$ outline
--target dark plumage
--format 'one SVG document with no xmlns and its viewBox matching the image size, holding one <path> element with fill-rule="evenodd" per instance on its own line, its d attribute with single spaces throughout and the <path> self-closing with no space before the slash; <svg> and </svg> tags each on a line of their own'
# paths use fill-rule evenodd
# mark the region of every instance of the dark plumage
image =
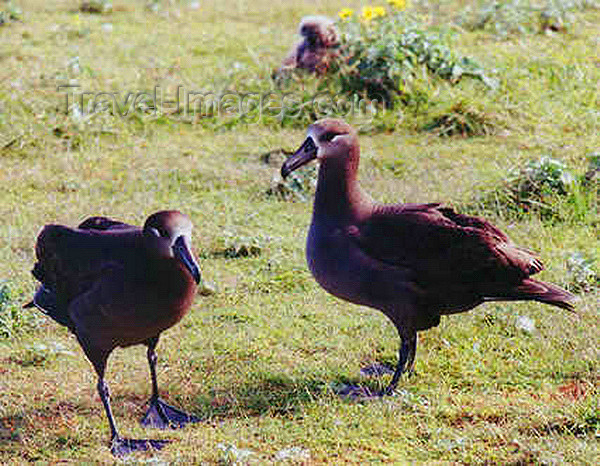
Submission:
<svg viewBox="0 0 600 466">
<path fill-rule="evenodd" d="M 403 370 L 413 367 L 418 332 L 439 325 L 441 315 L 465 312 L 486 301 L 533 300 L 572 310 L 574 296 L 555 285 L 534 280 L 530 276 L 542 270 L 544 266 L 533 253 L 517 246 L 500 230 L 484 219 L 460 214 L 437 203 L 381 205 L 373 202 L 358 184 L 359 147 L 357 135 L 352 127 L 340 120 L 326 119 L 310 125 L 305 143 L 282 165 L 282 176 L 286 177 L 290 172 L 316 158 L 320 163 L 318 182 L 306 253 L 309 267 L 317 282 L 330 293 L 348 301 L 378 309 L 391 319 L 398 331 L 401 339 L 400 357 L 392 380 L 385 393 L 393 391 Z"/>
<path fill-rule="evenodd" d="M 299 34 L 304 38 L 291 51 L 283 62 L 280 70 L 294 68 L 304 69 L 313 72 L 321 73 L 325 72 L 330 60 L 334 57 L 336 48 L 339 44 L 337 31 L 335 27 L 335 23 L 329 18 L 321 16 L 309 16 L 302 19 L 299 28 Z"/>
<path fill-rule="evenodd" d="M 191 235 L 192 225 L 188 217 L 176 211 L 160 211 L 148 217 L 143 228 L 101 217 L 92 217 L 83 222 L 75 229 L 60 225 L 46 225 L 37 238 L 36 249 L 37 262 L 31 272 L 41 284 L 31 303 L 57 322 L 67 327 L 74 333 L 98 375 L 98 391 L 103 402 L 111 429 L 111 451 L 116 455 L 165 446 L 166 441 L 125 439 L 119 435 L 111 411 L 108 388 L 104 380 L 107 359 L 114 348 L 142 344 L 147 345 L 153 390 L 148 411 L 142 420 L 143 425 L 162 428 L 182 426 L 197 419 L 164 403 L 158 396 L 155 349 L 161 332 L 176 324 L 185 314 L 193 302 L 196 286 L 200 279 L 199 269 L 191 251 Z"/>
</svg>

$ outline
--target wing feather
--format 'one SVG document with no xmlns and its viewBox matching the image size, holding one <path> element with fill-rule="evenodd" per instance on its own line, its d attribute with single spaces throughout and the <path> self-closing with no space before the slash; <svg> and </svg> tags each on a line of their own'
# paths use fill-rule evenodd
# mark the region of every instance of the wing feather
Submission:
<svg viewBox="0 0 600 466">
<path fill-rule="evenodd" d="M 486 220 L 457 213 L 451 208 L 433 204 L 400 204 L 379 206 L 369 218 L 357 225 L 355 238 L 360 248 L 374 260 L 411 269 L 415 272 L 415 280 L 423 285 L 443 283 L 447 286 L 454 284 L 470 284 L 483 290 L 494 283 L 517 283 L 526 277 L 543 269 L 542 263 L 530 252 L 515 246 L 505 234 Z"/>
<path fill-rule="evenodd" d="M 137 229 L 138 227 L 118 221 L 106 217 L 98 216 L 88 218 L 78 225 L 78 229 L 94 230 L 98 230 L 103 231 L 111 229 L 111 230 L 118 229 Z"/>
<path fill-rule="evenodd" d="M 45 288 L 55 293 L 62 298 L 57 303 L 58 308 L 65 309 L 73 299 L 91 288 L 94 282 L 106 269 L 123 266 L 135 252 L 135 248 L 130 247 L 136 238 L 139 229 L 134 230 L 115 222 L 112 226 L 102 225 L 107 228 L 74 229 L 59 225 L 48 225 L 44 227 L 38 237 L 36 248 L 37 261 L 32 272 Z M 96 230 L 111 230 L 109 231 L 94 231 Z"/>
</svg>

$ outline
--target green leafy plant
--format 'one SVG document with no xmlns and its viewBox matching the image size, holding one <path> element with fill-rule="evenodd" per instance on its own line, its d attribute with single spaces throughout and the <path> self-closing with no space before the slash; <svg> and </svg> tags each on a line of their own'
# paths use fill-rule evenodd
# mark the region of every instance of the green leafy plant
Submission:
<svg viewBox="0 0 600 466">
<path fill-rule="evenodd" d="M 455 52 L 448 44 L 447 37 L 427 30 L 402 10 L 394 8 L 386 10 L 381 7 L 370 9 L 365 8 L 361 17 L 341 15 L 345 18 L 338 22 L 341 43 L 335 60 L 333 60 L 327 74 L 339 87 L 343 93 L 364 95 L 372 99 L 379 99 L 388 106 L 401 102 L 405 103 L 410 100 L 412 94 L 420 92 L 420 81 L 424 77 L 437 78 L 455 83 L 466 77 L 476 78 L 491 87 L 495 87 L 495 83 L 476 62 Z"/>
<path fill-rule="evenodd" d="M 86 0 L 81 2 L 79 9 L 82 12 L 93 14 L 104 14 L 112 12 L 113 8 L 111 0 Z"/>
<path fill-rule="evenodd" d="M 264 242 L 268 240 L 268 238 L 244 236 L 232 231 L 224 230 L 222 234 L 221 245 L 213 252 L 213 256 L 218 257 L 222 257 L 231 259 L 249 257 L 256 257 L 262 255 L 263 246 Z"/>
<path fill-rule="evenodd" d="M 291 200 L 306 201 L 312 198 L 313 193 L 317 183 L 317 168 L 313 163 L 300 168 L 292 173 L 284 181 L 278 174 L 273 178 L 266 194 L 281 200 Z M 279 168 L 292 153 L 281 149 L 271 151 L 260 156 L 262 162 L 271 166 Z"/>
<path fill-rule="evenodd" d="M 595 261 L 579 252 L 571 252 L 567 258 L 567 266 L 569 278 L 568 287 L 575 292 L 589 292 L 600 283 L 600 278 L 595 269 Z"/>
<path fill-rule="evenodd" d="M 600 192 L 600 152 L 594 152 L 587 156 L 588 165 L 588 169 L 584 175 L 582 182 L 583 185 L 590 188 L 597 188 Z"/>
<path fill-rule="evenodd" d="M 534 214 L 545 220 L 595 224 L 600 219 L 599 214 L 600 189 L 594 178 L 597 168 L 595 168 L 596 159 L 593 154 L 590 158 L 590 170 L 584 175 L 575 174 L 561 161 L 545 156 L 527 162 L 524 167 L 512 169 L 506 177 L 504 183 L 478 197 L 477 204 L 486 211 L 492 210 L 497 214 L 502 215 L 506 214 L 520 216 Z"/>
<path fill-rule="evenodd" d="M 162 2 L 161 0 L 147 0 L 145 6 L 146 10 L 151 11 L 149 12 L 157 13 L 161 10 Z"/>
<path fill-rule="evenodd" d="M 525 167 L 514 171 L 508 176 L 508 189 L 516 205 L 527 211 L 531 209 L 539 209 L 541 213 L 550 214 L 552 210 L 552 198 L 558 196 L 564 196 L 571 192 L 576 180 L 564 163 L 548 156 L 544 156 L 536 160 L 529 161 Z"/>
<path fill-rule="evenodd" d="M 0 26 L 7 24 L 11 22 L 22 21 L 23 14 L 21 9 L 15 5 L 12 1 L 8 1 L 4 7 L 0 7 Z"/>
<path fill-rule="evenodd" d="M 22 332 L 34 328 L 38 323 L 40 318 L 28 311 L 22 309 L 21 303 L 16 302 L 14 294 L 11 290 L 9 285 L 5 282 L 0 282 L 0 338 L 13 338 Z"/>
<path fill-rule="evenodd" d="M 311 199 L 311 193 L 315 190 L 317 179 L 317 170 L 314 165 L 311 165 L 300 168 L 292 173 L 284 180 L 279 177 L 274 178 L 271 183 L 271 186 L 267 189 L 266 194 L 282 200 L 295 200 L 304 202 Z"/>
<path fill-rule="evenodd" d="M 504 39 L 514 35 L 518 35 L 552 31 L 565 31 L 571 28 L 573 23 L 572 11 L 582 10 L 600 7 L 599 3 L 594 0 L 547 0 L 543 1 L 527 0 L 485 0 L 464 10 L 457 22 L 463 27 L 470 30 L 481 30 L 489 32 L 500 38 Z"/>
<path fill-rule="evenodd" d="M 524 167 L 515 168 L 510 171 L 501 185 L 485 193 L 478 199 L 478 203 L 486 210 L 493 210 L 497 213 L 521 216 L 527 214 L 536 214 L 545 219 L 558 219 L 562 217 L 574 217 L 573 210 L 579 211 L 575 217 L 584 215 L 588 207 L 589 200 L 581 190 L 576 177 L 569 171 L 564 163 L 560 161 L 547 156 L 528 161 Z"/>
<path fill-rule="evenodd" d="M 11 358 L 13 361 L 22 366 L 41 366 L 55 359 L 60 355 L 73 355 L 74 353 L 67 349 L 65 346 L 58 342 L 51 342 L 47 344 L 39 343 L 34 343 L 29 345 L 16 356 Z"/>
<path fill-rule="evenodd" d="M 461 101 L 453 105 L 449 109 L 442 112 L 432 118 L 423 128 L 426 130 L 431 131 L 441 136 L 452 136 L 457 135 L 465 137 L 490 135 L 495 133 L 497 128 L 498 124 L 493 117 L 477 109 L 473 106 Z"/>
</svg>

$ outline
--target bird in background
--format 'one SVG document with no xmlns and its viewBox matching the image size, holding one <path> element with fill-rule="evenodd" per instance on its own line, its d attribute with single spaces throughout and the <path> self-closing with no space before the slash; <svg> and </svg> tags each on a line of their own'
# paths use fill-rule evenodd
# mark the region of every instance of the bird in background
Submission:
<svg viewBox="0 0 600 466">
<path fill-rule="evenodd" d="M 339 45 L 338 33 L 333 20 L 324 16 L 306 16 L 301 20 L 298 31 L 303 38 L 300 42 L 295 45 L 284 60 L 278 74 L 284 70 L 297 68 L 307 70 L 311 72 L 321 73 L 325 72 L 330 61 L 335 54 L 335 50 Z"/>
<path fill-rule="evenodd" d="M 118 457 L 136 451 L 162 448 L 168 440 L 134 439 L 123 438 L 119 433 L 112 413 L 108 386 L 105 381 L 105 373 L 108 357 L 115 348 L 141 344 L 146 345 L 152 385 L 152 393 L 147 411 L 141 422 L 143 426 L 161 428 L 178 428 L 201 419 L 168 405 L 159 397 L 156 371 L 157 357 L 155 351 L 161 332 L 176 324 L 188 311 L 193 301 L 197 284 L 200 280 L 200 271 L 191 249 L 192 223 L 188 217 L 177 211 L 161 211 L 150 215 L 142 228 L 102 217 L 91 217 L 75 228 L 59 225 L 46 225 L 39 234 L 35 248 L 37 260 L 31 274 L 41 283 L 32 301 L 25 307 L 36 307 L 58 323 L 67 327 L 75 334 L 85 354 L 92 364 L 98 376 L 97 389 L 105 409 L 111 432 L 111 452 Z"/>
<path fill-rule="evenodd" d="M 315 159 L 320 163 L 312 217 L 306 245 L 306 256 L 309 268 L 317 282 L 328 292 L 344 300 L 380 310 L 394 323 L 401 340 L 398 362 L 390 384 L 380 395 L 393 393 L 402 373 L 413 368 L 417 343 L 417 332 L 438 326 L 441 315 L 465 312 L 487 301 L 532 300 L 573 311 L 575 296 L 555 285 L 530 278 L 544 268 L 541 261 L 531 252 L 514 244 L 507 235 L 485 219 L 461 214 L 439 203 L 413 204 L 377 204 L 361 189 L 357 177 L 360 154 L 357 132 L 343 120 L 324 119 L 309 126 L 307 137 L 299 149 L 283 163 L 281 170 L 282 178 Z M 355 388 L 353 394 L 365 393 L 361 388 Z"/>
</svg>

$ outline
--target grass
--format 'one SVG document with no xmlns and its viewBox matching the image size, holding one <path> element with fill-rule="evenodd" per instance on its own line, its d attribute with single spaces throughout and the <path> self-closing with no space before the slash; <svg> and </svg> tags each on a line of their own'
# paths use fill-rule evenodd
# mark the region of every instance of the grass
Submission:
<svg viewBox="0 0 600 466">
<path fill-rule="evenodd" d="M 107 373 L 116 419 L 124 435 L 176 440 L 162 452 L 141 454 L 123 462 L 205 463 L 214 464 L 418 462 L 483 464 L 599 464 L 600 452 L 599 288 L 581 295 L 578 316 L 534 303 L 488 303 L 469 313 L 442 319 L 441 326 L 421 334 L 415 376 L 402 379 L 395 396 L 367 404 L 339 399 L 332 391 L 337 384 L 356 382 L 379 388 L 390 380 L 361 378 L 358 369 L 372 363 L 395 364 L 398 344 L 394 329 L 380 313 L 336 300 L 318 287 L 305 266 L 304 245 L 311 207 L 310 200 L 290 202 L 267 194 L 279 169 L 260 158 L 270 150 L 292 150 L 303 141 L 304 130 L 257 124 L 227 126 L 185 123 L 170 117 L 139 112 L 125 118 L 100 113 L 85 121 L 64 113 L 64 96 L 55 86 L 75 79 L 85 90 L 128 92 L 161 86 L 169 96 L 180 83 L 192 89 L 244 88 L 248 79 L 264 82 L 295 40 L 296 25 L 304 14 L 336 14 L 341 7 L 361 8 L 360 2 L 200 2 L 200 9 L 187 9 L 184 1 L 160 2 L 154 13 L 143 0 L 113 2 L 113 13 L 98 15 L 78 12 L 76 2 L 31 0 L 18 2 L 23 20 L 0 26 L 0 268 L 2 295 L 0 326 L 0 463 L 7 464 L 71 462 L 111 463 L 106 419 L 95 389 L 95 378 L 75 339 L 64 329 L 19 305 L 29 299 L 36 286 L 31 274 L 36 234 L 45 223 L 75 224 L 90 215 L 105 215 L 139 224 L 153 210 L 179 208 L 195 221 L 194 242 L 204 277 L 215 285 L 216 294 L 198 297 L 183 323 L 165 333 L 159 345 L 159 382 L 166 399 L 202 417 L 204 421 L 179 432 L 144 431 L 137 423 L 151 389 L 142 347 L 114 352 Z M 482 193 L 503 185 L 510 171 L 542 156 L 552 156 L 578 174 L 587 170 L 587 155 L 600 149 L 597 45 L 600 38 L 600 11 L 573 12 L 574 27 L 563 33 L 498 38 L 484 31 L 454 33 L 452 42 L 459 52 L 496 71 L 499 87 L 489 91 L 468 80 L 455 86 L 440 84 L 427 89 L 436 103 L 415 116 L 408 108 L 386 132 L 364 126 L 360 178 L 377 200 L 425 202 L 441 200 L 467 212 L 485 215 L 522 245 L 539 252 L 547 268 L 539 277 L 565 286 L 570 282 L 567 259 L 574 251 L 600 264 L 597 214 L 566 216 L 564 221 L 548 221 L 535 215 L 513 216 L 499 205 L 476 203 Z M 461 101 L 503 123 L 495 132 L 476 137 L 442 136 L 423 130 L 424 124 Z M 414 9 L 433 25 L 448 24 L 469 2 L 452 0 L 436 11 L 415 0 Z M 533 320 L 533 331 L 521 328 L 520 317 Z M 255 246 L 255 254 L 225 253 Z"/>
</svg>

